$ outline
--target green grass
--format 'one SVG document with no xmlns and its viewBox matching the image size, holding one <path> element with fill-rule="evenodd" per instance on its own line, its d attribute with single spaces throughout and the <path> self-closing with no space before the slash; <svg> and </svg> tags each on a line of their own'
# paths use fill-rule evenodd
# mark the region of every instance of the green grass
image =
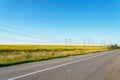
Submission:
<svg viewBox="0 0 120 80">
<path fill-rule="evenodd" d="M 62 46 L 56 45 L 0 45 L 0 67 L 12 65 L 24 63 L 38 61 L 51 59 L 64 57 L 77 55 L 86 54 L 90 53 L 95 52 L 106 50 L 107 50 L 107 47 L 97 46 L 67 46 L 67 47 L 63 45 L 64 46 L 60 45 Z"/>
</svg>

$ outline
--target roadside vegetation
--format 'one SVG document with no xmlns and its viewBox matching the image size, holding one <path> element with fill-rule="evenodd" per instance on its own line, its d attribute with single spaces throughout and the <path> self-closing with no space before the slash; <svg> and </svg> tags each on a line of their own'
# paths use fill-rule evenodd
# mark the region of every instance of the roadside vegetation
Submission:
<svg viewBox="0 0 120 80">
<path fill-rule="evenodd" d="M 117 44 L 113 44 L 108 47 L 108 48 L 113 50 L 114 49 L 120 49 L 120 48 Z"/>
<path fill-rule="evenodd" d="M 8 66 L 10 65 L 23 63 L 30 62 L 45 60 L 56 58 L 71 56 L 85 54 L 96 52 L 107 50 L 108 50 L 108 47 L 98 46 L 68 46 L 60 45 L 62 46 L 56 45 L 0 45 L 0 67 L 4 66 Z"/>
</svg>

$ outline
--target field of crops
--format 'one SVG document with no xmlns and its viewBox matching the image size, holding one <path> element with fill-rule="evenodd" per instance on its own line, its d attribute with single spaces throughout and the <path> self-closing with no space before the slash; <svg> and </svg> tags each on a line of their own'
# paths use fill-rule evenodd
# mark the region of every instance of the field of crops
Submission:
<svg viewBox="0 0 120 80">
<path fill-rule="evenodd" d="M 43 60 L 56 58 L 70 56 L 84 54 L 95 52 L 107 50 L 107 47 L 97 46 L 72 46 L 56 45 L 0 45 L 0 67 L 5 66 L 16 64 L 30 62 Z"/>
<path fill-rule="evenodd" d="M 100 46 L 72 46 L 58 45 L 0 45 L 0 50 L 57 50 L 70 49 L 104 49 L 108 47 Z"/>
</svg>

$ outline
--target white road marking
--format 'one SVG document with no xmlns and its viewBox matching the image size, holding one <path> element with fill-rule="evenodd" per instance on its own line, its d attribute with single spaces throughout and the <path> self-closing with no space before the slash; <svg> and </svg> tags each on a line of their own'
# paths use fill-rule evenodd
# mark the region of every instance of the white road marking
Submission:
<svg viewBox="0 0 120 80">
<path fill-rule="evenodd" d="M 98 55 L 86 58 L 74 61 L 63 64 L 52 67 L 41 70 L 30 73 L 24 75 L 18 76 L 7 80 L 13 80 L 21 78 L 32 75 L 38 73 L 39 73 L 50 70 L 54 69 L 68 65 L 79 62 L 87 60 L 100 56 L 106 55 L 108 54 L 106 54 L 102 54 Z M 111 53 L 107 53 L 109 54 Z"/>
</svg>

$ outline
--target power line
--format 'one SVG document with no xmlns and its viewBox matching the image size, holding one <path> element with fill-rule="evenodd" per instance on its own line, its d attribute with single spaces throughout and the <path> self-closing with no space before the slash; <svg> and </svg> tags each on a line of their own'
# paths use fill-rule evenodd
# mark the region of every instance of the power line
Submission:
<svg viewBox="0 0 120 80">
<path fill-rule="evenodd" d="M 39 40 L 51 41 L 58 42 L 62 42 L 63 44 L 64 40 L 58 40 L 54 38 L 55 39 L 51 39 L 51 36 L 47 37 L 43 36 L 45 37 L 41 37 L 41 34 L 32 32 L 30 31 L 28 31 L 16 28 L 6 25 L 2 24 L 0 24 L 2 31 L 4 31 L 12 34 L 24 36 L 30 38 L 37 39 L 39 43 Z M 65 42 L 66 48 L 69 44 L 71 46 L 72 45 L 72 41 L 75 42 L 79 43 L 78 42 L 80 41 L 75 41 L 71 39 L 65 39 Z M 85 47 L 86 44 L 86 40 L 85 39 L 83 43 Z M 89 38 L 88 43 L 90 46 L 91 44 L 91 42 Z M 31 42 L 32 42 L 32 41 L 31 40 Z"/>
<path fill-rule="evenodd" d="M 11 27 L 6 25 L 0 24 L 0 26 L 8 28 L 13 30 L 17 30 L 15 31 L 11 31 L 3 29 L 6 31 L 13 34 L 15 33 L 16 34 L 24 36 L 29 37 L 40 39 L 47 40 L 53 40 L 59 42 L 63 42 L 63 41 L 52 39 L 49 38 L 51 37 L 47 38 L 42 38 L 39 36 L 40 37 L 36 36 L 37 35 L 39 35 L 32 32 L 27 31 L 15 28 Z M 23 31 L 21 32 L 15 32 L 17 31 Z M 31 33 L 32 35 L 30 35 Z M 34 36 L 33 34 L 35 34 Z M 27 33 L 27 34 L 26 35 L 26 33 Z"/>
<path fill-rule="evenodd" d="M 9 33 L 15 34 L 23 36 L 32 38 L 41 39 L 47 40 L 49 39 L 40 38 L 30 35 L 26 34 L 13 31 L 8 31 L 10 30 L 1 29 Z"/>
<path fill-rule="evenodd" d="M 31 38 L 34 38 L 38 40 L 38 39 L 47 40 L 45 41 L 50 41 L 50 39 L 46 39 L 37 37 L 32 35 L 24 34 L 26 33 L 21 33 L 13 31 L 11 31 L 3 29 L 5 31 L 10 33 L 19 35 Z M 58 42 L 62 42 L 64 41 L 60 41 L 52 40 L 51 41 Z"/>
<path fill-rule="evenodd" d="M 0 24 L 0 26 L 7 27 L 5 28 L 13 29 L 19 31 L 21 31 L 25 33 L 34 34 L 40 36 L 44 36 L 45 38 L 45 35 L 40 35 L 39 33 L 35 33 L 30 31 L 25 31 L 27 30 L 20 29 L 10 26 L 4 24 Z M 52 36 L 48 36 L 46 37 L 50 37 Z"/>
<path fill-rule="evenodd" d="M 42 39 L 42 40 L 50 41 L 51 40 L 51 41 L 56 41 L 56 42 L 64 42 L 63 40 L 58 40 L 54 38 L 54 39 L 50 39 L 50 36 L 46 38 L 46 37 L 43 38 L 43 37 L 41 37 L 41 35 L 39 35 L 38 33 L 35 33 L 30 31 L 22 30 L 22 29 L 15 28 L 7 25 L 8 25 L 0 24 L 0 26 L 4 27 L 2 29 L 3 29 L 3 31 L 9 32 L 9 33 L 16 34 L 16 35 L 21 35 L 21 36 L 29 37 L 29 38 Z M 66 40 L 66 47 L 68 45 L 68 40 L 71 47 L 71 39 Z M 11 29 L 11 30 L 8 30 L 8 29 Z M 73 42 L 76 42 L 76 41 L 73 41 Z M 7 28 L 7 30 L 5 28 Z M 11 30 L 13 30 L 11 31 Z M 78 43 L 78 42 L 77 42 Z"/>
<path fill-rule="evenodd" d="M 1 42 L 3 38 L 4 40 L 5 41 L 10 40 L 19 42 L 23 41 L 25 42 L 36 43 L 34 42 L 39 43 L 42 41 L 35 41 L 37 40 L 33 41 L 24 39 L 13 38 L 7 37 L 1 37 L 0 41 L 1 39 Z"/>
</svg>

